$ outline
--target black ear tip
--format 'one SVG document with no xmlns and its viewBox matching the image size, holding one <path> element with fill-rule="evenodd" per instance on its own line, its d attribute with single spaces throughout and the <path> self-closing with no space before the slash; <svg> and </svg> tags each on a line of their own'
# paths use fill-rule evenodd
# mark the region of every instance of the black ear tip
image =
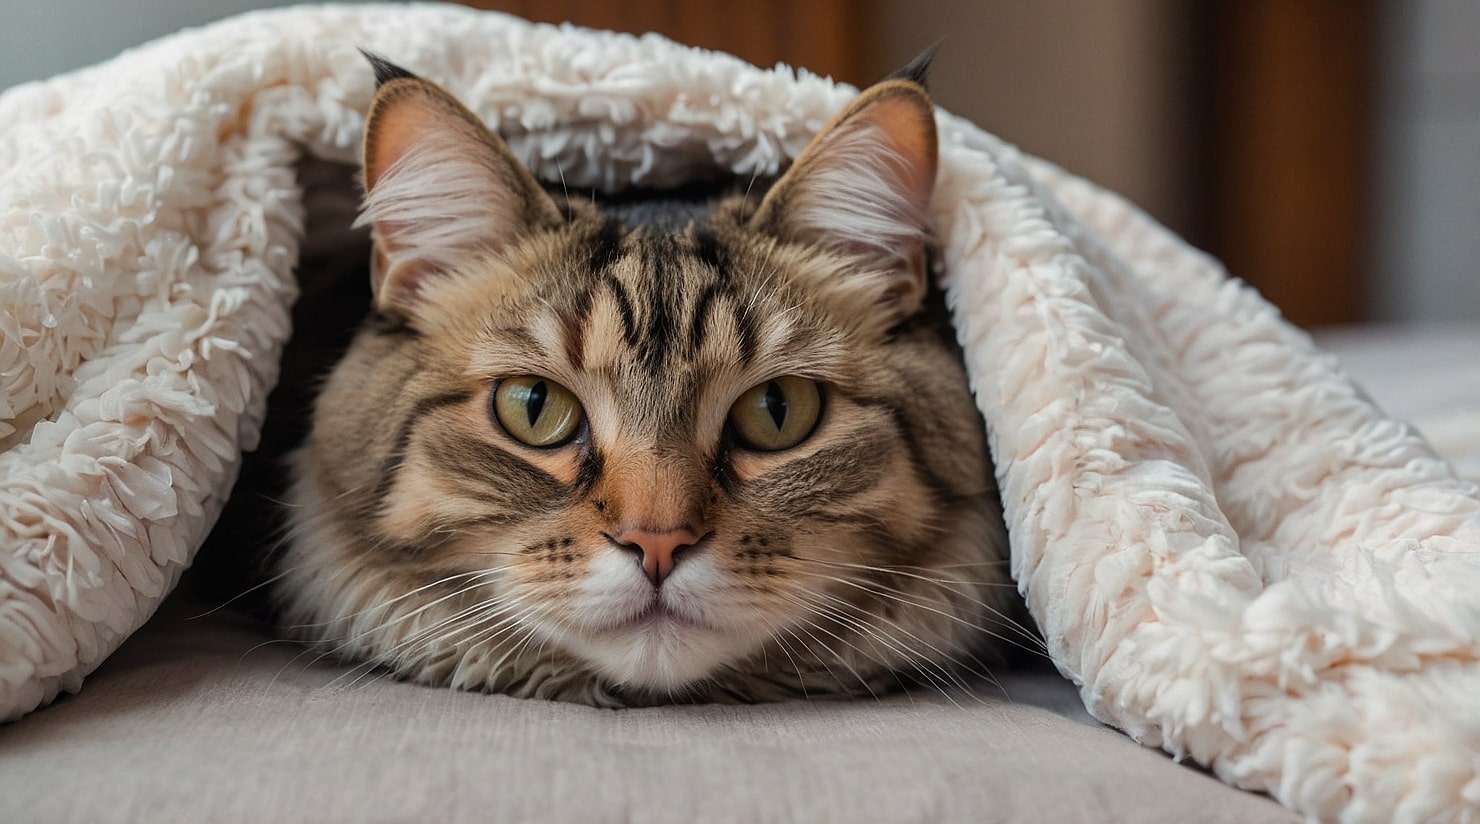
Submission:
<svg viewBox="0 0 1480 824">
<path fill-rule="evenodd" d="M 888 75 L 884 80 L 907 80 L 915 83 L 923 88 L 928 87 L 928 75 L 934 60 L 945 39 L 937 41 L 919 54 L 906 65 Z"/>
<path fill-rule="evenodd" d="M 364 48 L 358 49 L 371 65 L 374 71 L 377 88 L 392 80 L 401 78 L 416 79 L 416 75 L 373 52 Z"/>
</svg>

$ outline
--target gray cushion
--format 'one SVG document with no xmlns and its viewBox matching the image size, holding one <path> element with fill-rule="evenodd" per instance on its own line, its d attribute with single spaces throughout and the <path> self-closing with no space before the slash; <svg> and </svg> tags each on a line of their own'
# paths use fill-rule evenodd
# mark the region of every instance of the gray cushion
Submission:
<svg viewBox="0 0 1480 824">
<path fill-rule="evenodd" d="M 484 821 L 643 820 L 647 821 L 926 820 L 1057 822 L 1166 821 L 1297 821 L 1268 798 L 1234 790 L 1090 720 L 1071 686 L 1051 670 L 1001 672 L 1005 692 L 987 684 L 952 699 L 928 692 L 859 702 L 800 702 L 755 706 L 691 706 L 616 711 L 420 687 L 322 661 L 271 637 L 245 614 L 227 609 L 196 619 L 206 608 L 177 596 L 88 681 L 81 692 L 0 730 L 0 819 L 7 821 Z"/>
</svg>

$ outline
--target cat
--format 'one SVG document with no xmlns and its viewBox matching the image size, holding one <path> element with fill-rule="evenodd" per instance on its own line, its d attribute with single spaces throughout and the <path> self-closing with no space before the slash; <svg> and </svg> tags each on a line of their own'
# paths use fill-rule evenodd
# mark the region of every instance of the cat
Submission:
<svg viewBox="0 0 1480 824">
<path fill-rule="evenodd" d="M 1015 593 L 1006 572 L 1006 539 L 986 441 L 938 290 L 931 282 L 928 210 L 938 163 L 933 108 L 917 67 L 866 88 L 771 185 L 707 196 L 599 203 L 547 190 L 468 109 L 437 85 L 370 54 L 378 83 L 364 133 L 362 222 L 372 227 L 372 311 L 318 396 L 307 441 L 291 458 L 290 528 L 274 593 L 284 629 L 314 648 L 427 684 L 609 706 L 878 694 L 911 684 L 958 685 L 958 672 L 998 648 Z"/>
</svg>

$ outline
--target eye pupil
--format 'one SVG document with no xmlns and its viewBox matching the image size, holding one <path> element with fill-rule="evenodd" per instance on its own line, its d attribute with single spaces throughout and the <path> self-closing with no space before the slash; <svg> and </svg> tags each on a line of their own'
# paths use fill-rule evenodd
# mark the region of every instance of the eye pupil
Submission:
<svg viewBox="0 0 1480 824">
<path fill-rule="evenodd" d="M 528 422 L 531 428 L 535 426 L 545 405 L 549 389 L 544 381 L 539 381 L 529 388 L 526 403 L 526 411 Z"/>
<path fill-rule="evenodd" d="M 730 410 L 729 421 L 738 443 L 744 448 L 762 451 L 777 451 L 793 447 L 805 440 L 817 426 L 822 413 L 822 387 L 818 382 L 797 376 L 782 376 L 752 386 L 737 399 Z"/>
<path fill-rule="evenodd" d="M 584 416 L 579 400 L 567 389 L 558 383 L 535 376 L 514 376 L 498 381 L 491 399 L 493 417 L 503 431 L 523 444 L 540 448 L 560 446 L 570 441 L 578 432 Z"/>
<path fill-rule="evenodd" d="M 765 407 L 777 429 L 781 430 L 786 419 L 787 411 L 787 401 L 784 391 L 776 381 L 769 381 L 763 401 Z"/>
</svg>

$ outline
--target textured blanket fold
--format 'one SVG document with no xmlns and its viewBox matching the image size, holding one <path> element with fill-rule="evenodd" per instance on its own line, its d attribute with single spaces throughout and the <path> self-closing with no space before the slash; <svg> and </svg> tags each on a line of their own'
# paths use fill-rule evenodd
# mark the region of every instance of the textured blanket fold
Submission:
<svg viewBox="0 0 1480 824">
<path fill-rule="evenodd" d="M 942 247 L 943 277 L 999 469 L 1017 579 L 1056 662 L 1098 718 L 1318 819 L 1358 821 L 1480 821 L 1480 491 L 1457 478 L 1414 430 L 1387 417 L 1257 295 L 1116 196 L 1021 153 L 957 117 L 939 113 L 941 171 L 931 218 Z M 603 189 L 674 184 L 715 171 L 775 173 L 855 91 L 787 68 L 770 71 L 661 40 L 528 24 L 505 16 L 437 6 L 302 7 L 249 15 L 156 42 L 95 67 L 0 96 L 0 665 L 0 718 L 14 718 L 71 689 L 149 616 L 192 558 L 234 482 L 242 451 L 253 448 L 287 328 L 305 211 L 294 166 L 301 153 L 353 162 L 374 82 L 356 47 L 376 49 L 466 99 L 540 176 Z"/>
</svg>

